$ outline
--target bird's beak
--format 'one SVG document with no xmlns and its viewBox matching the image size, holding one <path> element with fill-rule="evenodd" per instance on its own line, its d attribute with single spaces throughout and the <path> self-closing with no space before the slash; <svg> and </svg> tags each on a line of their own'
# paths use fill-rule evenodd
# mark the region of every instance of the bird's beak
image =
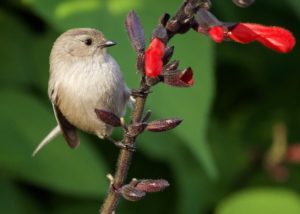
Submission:
<svg viewBox="0 0 300 214">
<path fill-rule="evenodd" d="M 101 43 L 99 47 L 104 48 L 110 47 L 116 45 L 116 43 L 112 41 L 108 40 L 103 43 Z"/>
</svg>

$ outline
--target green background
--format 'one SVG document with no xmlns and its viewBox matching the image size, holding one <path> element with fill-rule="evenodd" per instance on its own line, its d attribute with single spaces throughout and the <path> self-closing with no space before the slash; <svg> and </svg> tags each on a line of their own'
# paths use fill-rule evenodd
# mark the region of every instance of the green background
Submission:
<svg viewBox="0 0 300 214">
<path fill-rule="evenodd" d="M 296 46 L 292 53 L 285 55 L 276 53 L 258 44 L 243 45 L 234 43 L 215 44 L 207 37 L 191 31 L 182 36 L 175 37 L 171 42 L 175 47 L 174 59 L 180 59 L 181 69 L 190 66 L 194 69 L 195 84 L 192 88 L 180 89 L 162 85 L 155 87 L 148 100 L 147 108 L 153 111 L 152 119 L 159 119 L 169 117 L 178 117 L 183 119 L 183 124 L 171 131 L 164 133 L 146 133 L 139 137 L 138 145 L 129 174 L 129 178 L 165 178 L 172 184 L 165 192 L 149 194 L 143 200 L 135 203 L 122 200 L 118 208 L 118 213 L 198 213 L 204 214 L 277 213 L 300 214 L 300 177 L 299 166 L 283 161 L 280 166 L 284 168 L 287 176 L 279 179 L 264 166 L 266 155 L 272 144 L 272 130 L 275 124 L 285 124 L 288 130 L 288 143 L 299 143 L 300 106 L 299 97 L 300 73 L 299 48 Z M 162 13 L 167 12 L 173 14 L 182 1 L 135 0 L 2 0 L 0 4 L 0 140 L 0 213 L 9 214 L 29 214 L 41 213 L 58 214 L 97 213 L 104 197 L 109 183 L 105 176 L 114 171 L 118 150 L 111 144 L 98 139 L 94 136 L 80 133 L 82 144 L 75 150 L 69 149 L 61 136 L 32 159 L 31 154 L 35 147 L 55 124 L 51 106 L 47 96 L 48 66 L 48 56 L 55 38 L 65 30 L 75 27 L 94 27 L 104 32 L 106 37 L 119 43 L 109 51 L 118 60 L 129 88 L 137 88 L 139 78 L 135 69 L 135 54 L 129 42 L 124 25 L 126 14 L 133 9 L 137 12 L 143 24 L 148 43 L 152 31 Z M 230 0 L 213 2 L 212 12 L 221 20 L 236 22 L 252 22 L 282 26 L 290 30 L 299 38 L 300 3 L 296 0 L 282 1 L 263 0 L 246 9 L 238 8 Z M 120 139 L 120 130 L 116 130 L 113 138 Z"/>
</svg>

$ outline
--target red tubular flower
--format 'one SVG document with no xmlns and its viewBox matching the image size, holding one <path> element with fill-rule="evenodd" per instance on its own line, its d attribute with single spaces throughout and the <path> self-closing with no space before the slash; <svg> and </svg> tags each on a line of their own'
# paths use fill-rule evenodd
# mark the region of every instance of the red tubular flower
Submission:
<svg viewBox="0 0 300 214">
<path fill-rule="evenodd" d="M 217 43 L 221 43 L 223 41 L 224 37 L 224 28 L 221 26 L 214 26 L 210 28 L 209 28 L 208 32 L 211 38 Z"/>
<path fill-rule="evenodd" d="M 160 39 L 156 38 L 154 38 L 151 42 L 148 48 L 145 53 L 145 71 L 146 75 L 153 78 L 157 77 L 161 73 L 163 66 L 162 57 L 163 59 L 165 49 L 165 45 Z"/>
<path fill-rule="evenodd" d="M 258 24 L 250 23 L 239 23 L 230 30 L 227 34 L 229 38 L 239 43 L 246 44 L 255 41 L 259 42 L 265 46 L 271 49 L 281 53 L 285 53 L 290 52 L 293 48 L 296 42 L 294 37 L 291 32 L 283 28 L 274 26 L 270 27 Z"/>
</svg>

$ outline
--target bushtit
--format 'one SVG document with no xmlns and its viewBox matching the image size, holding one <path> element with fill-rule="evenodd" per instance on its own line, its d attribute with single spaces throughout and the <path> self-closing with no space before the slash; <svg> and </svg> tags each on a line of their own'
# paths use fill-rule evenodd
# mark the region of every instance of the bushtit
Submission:
<svg viewBox="0 0 300 214">
<path fill-rule="evenodd" d="M 76 127 L 86 132 L 93 133 L 102 139 L 109 136 L 112 131 L 112 127 L 100 121 L 96 116 L 95 109 L 101 109 L 110 111 L 120 117 L 124 115 L 129 97 L 129 91 L 124 81 L 118 64 L 107 52 L 108 47 L 115 45 L 115 43 L 106 39 L 102 33 L 94 29 L 86 28 L 75 28 L 67 31 L 57 38 L 53 46 L 50 56 L 50 75 L 48 89 L 48 94 L 53 106 L 54 111 L 58 124 L 38 146 L 32 155 L 34 155 L 45 145 L 49 142 L 61 132 L 70 147 L 73 148 L 79 144 L 79 139 L 76 133 Z"/>
</svg>

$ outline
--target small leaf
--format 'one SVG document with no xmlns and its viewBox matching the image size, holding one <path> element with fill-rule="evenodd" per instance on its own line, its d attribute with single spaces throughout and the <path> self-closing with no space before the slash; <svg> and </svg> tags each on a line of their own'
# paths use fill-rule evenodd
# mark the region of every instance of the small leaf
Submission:
<svg viewBox="0 0 300 214">
<path fill-rule="evenodd" d="M 120 190 L 120 192 L 123 197 L 124 198 L 130 201 L 138 201 L 142 199 L 144 196 L 145 198 L 146 193 L 145 192 L 140 190 L 136 188 L 130 184 L 126 185 L 124 185 Z"/>
<path fill-rule="evenodd" d="M 143 52 L 145 48 L 145 40 L 144 31 L 139 19 L 137 15 L 134 11 L 130 11 L 126 18 L 125 24 L 128 34 L 129 38 L 134 49 L 139 53 L 139 52 Z"/>
<path fill-rule="evenodd" d="M 144 192 L 158 192 L 162 191 L 166 188 L 170 186 L 169 182 L 167 180 L 161 179 L 144 179 L 140 181 L 135 187 L 140 190 Z"/>
<path fill-rule="evenodd" d="M 109 111 L 97 109 L 95 109 L 95 112 L 98 118 L 105 123 L 114 127 L 120 127 L 122 124 L 120 118 L 113 113 Z"/>
<path fill-rule="evenodd" d="M 178 126 L 182 121 L 182 120 L 177 118 L 174 118 L 170 119 L 166 119 L 153 121 L 151 122 L 147 125 L 146 130 L 154 132 L 161 132 L 169 130 L 174 128 Z"/>
</svg>

